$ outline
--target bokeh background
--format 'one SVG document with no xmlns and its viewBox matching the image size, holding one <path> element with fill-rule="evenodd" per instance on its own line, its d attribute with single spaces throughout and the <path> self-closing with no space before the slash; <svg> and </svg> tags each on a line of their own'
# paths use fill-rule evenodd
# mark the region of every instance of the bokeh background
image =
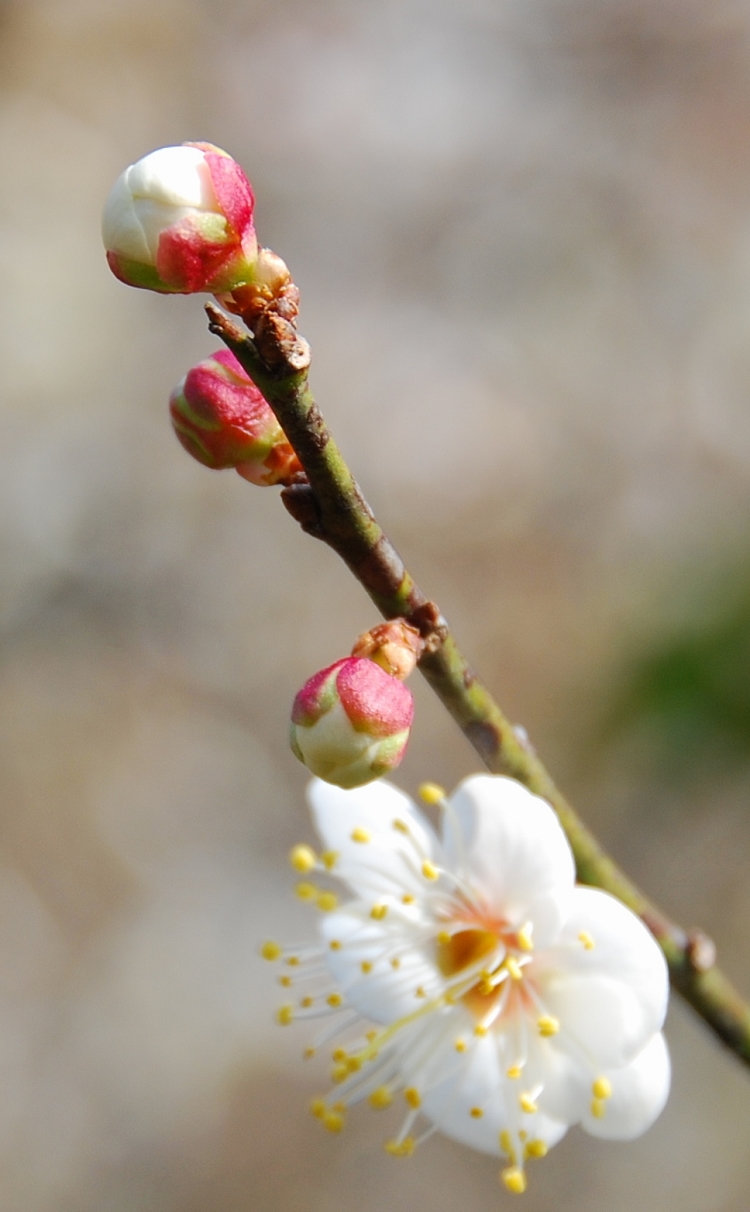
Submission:
<svg viewBox="0 0 750 1212">
<path fill-rule="evenodd" d="M 188 366 L 212 350 L 199 299 L 166 299 L 126 289 L 108 274 L 99 241 L 99 209 L 117 173 L 151 148 L 188 139 L 212 140 L 236 155 L 255 182 L 260 238 L 287 259 L 303 292 L 302 329 L 313 345 L 315 391 L 368 496 L 425 590 L 441 604 L 474 662 L 615 855 L 684 925 L 702 924 L 738 985 L 750 992 L 750 408 L 750 3 L 746 0 L 126 0 L 5 0 L 0 6 L 0 392 L 0 1206 L 12 1212 L 406 1212 L 508 1207 L 514 1198 L 497 1186 L 497 1163 L 435 1137 L 409 1162 L 382 1155 L 383 1122 L 362 1109 L 341 1138 L 321 1133 L 305 1106 L 327 1084 L 324 1062 L 301 1063 L 304 1029 L 274 1027 L 275 974 L 256 957 L 263 937 L 302 938 L 314 925 L 293 898 L 285 856 L 291 843 L 311 837 L 304 806 L 305 773 L 286 749 L 287 710 L 296 688 L 377 620 L 366 598 L 329 551 L 298 532 L 276 495 L 190 462 L 170 432 L 165 399 Z M 673 1100 L 655 1128 L 635 1145 L 599 1144 L 575 1130 L 531 1175 L 528 1212 L 745 1212 L 750 1203 L 750 1083 L 680 1004 L 668 1020 L 675 1067 Z M 426 688 L 417 686 L 418 722 L 399 782 L 410 790 L 426 777 L 451 786 L 477 762 Z"/>
</svg>

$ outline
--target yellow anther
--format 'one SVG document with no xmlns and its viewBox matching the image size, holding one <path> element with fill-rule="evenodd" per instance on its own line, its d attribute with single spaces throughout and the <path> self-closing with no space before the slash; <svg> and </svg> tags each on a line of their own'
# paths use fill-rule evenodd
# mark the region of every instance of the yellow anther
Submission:
<svg viewBox="0 0 750 1212">
<path fill-rule="evenodd" d="M 295 891 L 298 898 L 302 900 L 314 900 L 318 895 L 319 890 L 315 885 L 309 882 L 301 882 L 297 884 Z"/>
<path fill-rule="evenodd" d="M 303 1054 L 303 1059 L 312 1059 L 316 1054 L 316 1050 L 313 1046 L 309 1046 L 304 1049 Z"/>
<path fill-rule="evenodd" d="M 426 859 L 423 863 L 421 868 L 423 876 L 428 880 L 433 881 L 438 879 L 440 874 L 438 868 L 433 863 Z"/>
<path fill-rule="evenodd" d="M 332 870 L 335 866 L 339 856 L 338 852 L 330 850 L 332 851 L 327 851 L 321 854 L 321 860 L 324 866 L 328 870 Z"/>
<path fill-rule="evenodd" d="M 357 1072 L 362 1068 L 362 1062 L 358 1057 L 352 1056 L 347 1059 L 346 1064 L 349 1073 Z"/>
<path fill-rule="evenodd" d="M 469 1113 L 471 1117 L 477 1119 L 482 1118 L 484 1113 L 482 1108 L 478 1107 L 471 1108 Z"/>
<path fill-rule="evenodd" d="M 528 1134 L 525 1129 L 521 1129 L 518 1133 L 519 1139 L 521 1142 L 525 1142 L 527 1140 Z"/>
<path fill-rule="evenodd" d="M 418 793 L 423 802 L 429 805 L 436 805 L 441 803 L 445 798 L 445 789 L 436 783 L 426 782 L 420 785 L 418 789 Z"/>
<path fill-rule="evenodd" d="M 612 1085 L 608 1078 L 601 1076 L 592 1083 L 592 1093 L 595 1099 L 604 1100 L 609 1099 L 612 1095 Z"/>
<path fill-rule="evenodd" d="M 391 967 L 395 970 L 400 968 L 401 960 L 397 957 L 393 957 L 390 961 Z"/>
<path fill-rule="evenodd" d="M 335 992 L 327 996 L 326 1001 L 329 1006 L 333 1008 L 337 1008 L 341 1006 L 344 1000 L 342 994 Z"/>
<path fill-rule="evenodd" d="M 276 942 L 269 940 L 262 945 L 260 951 L 261 957 L 270 962 L 276 961 L 282 954 L 282 949 Z"/>
<path fill-rule="evenodd" d="M 316 901 L 317 907 L 324 912 L 330 912 L 336 909 L 338 905 L 338 898 L 335 893 L 328 891 L 323 891 L 318 894 Z"/>
<path fill-rule="evenodd" d="M 407 1136 L 401 1142 L 393 1141 L 386 1142 L 384 1147 L 387 1152 L 394 1156 L 407 1157 L 413 1154 L 415 1147 L 415 1142 L 413 1137 Z"/>
<path fill-rule="evenodd" d="M 606 1110 L 606 1105 L 605 1100 L 593 1099 L 590 1105 L 590 1112 L 593 1117 L 599 1119 L 604 1117 Z"/>
<path fill-rule="evenodd" d="M 331 1080 L 336 1084 L 343 1082 L 348 1077 L 349 1073 L 347 1064 L 343 1062 L 334 1066 L 331 1072 Z"/>
<path fill-rule="evenodd" d="M 393 1099 L 393 1095 L 387 1086 L 381 1086 L 374 1090 L 370 1095 L 368 1101 L 370 1106 L 375 1109 L 384 1109 L 391 1105 Z"/>
<path fill-rule="evenodd" d="M 372 918 L 379 921 L 384 919 L 388 911 L 388 906 L 382 903 L 373 906 L 370 912 L 371 919 Z"/>
<path fill-rule="evenodd" d="M 436 940 L 440 945 L 446 945 L 450 943 L 452 935 L 448 930 L 442 930 L 437 933 Z"/>
<path fill-rule="evenodd" d="M 333 951 L 337 951 L 341 950 L 342 946 L 341 941 L 337 940 L 331 940 L 329 943 L 329 948 Z"/>
<path fill-rule="evenodd" d="M 424 986 L 419 985 L 415 991 L 415 996 L 418 998 L 426 998 L 427 996 L 426 992 L 423 987 Z"/>
<path fill-rule="evenodd" d="M 540 1159 L 546 1156 L 548 1151 L 548 1147 L 545 1141 L 540 1139 L 535 1139 L 528 1142 L 525 1147 L 525 1157 Z"/>
<path fill-rule="evenodd" d="M 465 1040 L 461 1039 L 457 1039 L 454 1044 L 454 1047 L 457 1052 L 461 1053 L 465 1052 L 467 1048 L 467 1044 Z"/>
<path fill-rule="evenodd" d="M 485 1037 L 488 1033 L 488 1029 L 484 1024 L 478 1023 L 474 1028 L 474 1034 L 479 1037 Z"/>
<path fill-rule="evenodd" d="M 289 966 L 294 967 L 299 966 L 300 960 L 298 956 L 293 955 L 286 958 L 285 963 Z"/>
<path fill-rule="evenodd" d="M 314 1004 L 314 999 L 310 996 L 306 996 L 300 1000 L 300 1004 L 302 1008 L 311 1008 Z"/>
<path fill-rule="evenodd" d="M 418 1090 L 414 1087 L 409 1087 L 403 1090 L 403 1093 L 405 1100 L 410 1107 L 415 1110 L 421 1108 L 421 1098 Z"/>
<path fill-rule="evenodd" d="M 595 946 L 595 942 L 591 935 L 588 931 L 583 930 L 578 933 L 578 939 L 586 950 L 593 950 Z"/>
<path fill-rule="evenodd" d="M 518 932 L 517 936 L 518 944 L 521 950 L 528 952 L 533 951 L 532 928 L 532 923 L 526 923 Z"/>
<path fill-rule="evenodd" d="M 522 1111 L 528 1114 L 534 1114 L 538 1111 L 538 1107 L 531 1097 L 529 1093 L 522 1093 L 519 1098 L 519 1104 Z"/>
<path fill-rule="evenodd" d="M 506 1072 L 507 1077 L 512 1080 L 519 1079 L 522 1074 L 522 1067 L 516 1064 L 508 1068 Z"/>
<path fill-rule="evenodd" d="M 368 961 L 363 961 L 360 966 L 362 973 L 366 975 L 373 971 L 373 964 Z"/>
<path fill-rule="evenodd" d="M 315 853 L 309 845 L 301 844 L 294 847 L 289 854 L 289 861 L 292 867 L 301 874 L 306 874 L 313 870 L 317 864 L 317 859 Z"/>
<path fill-rule="evenodd" d="M 501 1179 L 506 1188 L 513 1193 L 520 1194 L 524 1193 L 527 1185 L 525 1172 L 517 1166 L 512 1166 L 501 1171 Z"/>
<path fill-rule="evenodd" d="M 361 827 L 355 827 L 350 836 L 352 841 L 363 844 L 371 841 L 371 835 L 369 831 Z"/>
<path fill-rule="evenodd" d="M 410 894 L 404 894 L 401 899 L 403 904 L 408 905 L 414 904 L 416 899 L 414 895 Z"/>
<path fill-rule="evenodd" d="M 293 983 L 292 978 L 288 975 L 283 975 L 278 978 L 278 983 L 282 986 L 287 988 L 291 987 Z"/>
<path fill-rule="evenodd" d="M 377 1030 L 370 1030 L 366 1033 L 365 1038 L 369 1041 L 367 1042 L 372 1042 L 376 1039 L 379 1034 Z"/>
<path fill-rule="evenodd" d="M 408 834 L 409 830 L 408 825 L 402 820 L 397 818 L 392 821 L 392 826 L 395 830 L 404 834 Z"/>
<path fill-rule="evenodd" d="M 548 1015 L 543 1015 L 537 1021 L 537 1026 L 539 1033 L 542 1037 L 551 1037 L 557 1034 L 560 1029 L 560 1023 L 554 1016 Z"/>
<path fill-rule="evenodd" d="M 515 957 L 510 956 L 505 959 L 505 967 L 510 975 L 512 980 L 519 981 L 523 979 L 523 972 L 521 967 Z"/>
<path fill-rule="evenodd" d="M 514 1165 L 516 1158 L 516 1153 L 510 1132 L 506 1129 L 499 1133 L 499 1141 L 501 1149 Z"/>
<path fill-rule="evenodd" d="M 483 977 L 478 984 L 479 993 L 485 996 L 489 996 L 493 991 L 494 985 L 489 977 Z"/>
<path fill-rule="evenodd" d="M 277 1011 L 276 1020 L 279 1025 L 289 1025 L 293 1021 L 294 1015 L 294 1007 L 289 1004 L 280 1007 Z"/>
<path fill-rule="evenodd" d="M 343 1113 L 332 1110 L 327 1111 L 322 1121 L 324 1127 L 329 1131 L 335 1133 L 341 1132 L 345 1124 Z"/>
<path fill-rule="evenodd" d="M 347 1052 L 342 1048 L 337 1048 L 333 1050 L 331 1055 L 334 1062 L 340 1062 L 344 1061 L 347 1057 Z"/>
<path fill-rule="evenodd" d="M 310 1110 L 313 1116 L 322 1120 L 326 1114 L 328 1109 L 325 1100 L 321 1098 L 315 1098 L 310 1104 Z"/>
</svg>

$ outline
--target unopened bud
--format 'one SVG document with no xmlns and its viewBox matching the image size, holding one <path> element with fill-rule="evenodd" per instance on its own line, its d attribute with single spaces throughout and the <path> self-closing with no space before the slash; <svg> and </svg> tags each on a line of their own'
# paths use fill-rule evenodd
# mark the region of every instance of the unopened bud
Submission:
<svg viewBox="0 0 750 1212">
<path fill-rule="evenodd" d="M 182 293 L 231 291 L 253 280 L 259 253 L 253 220 L 254 198 L 251 186 L 241 168 L 227 153 L 208 143 L 188 143 L 155 150 L 127 168 L 116 181 L 104 207 L 102 230 L 109 266 L 119 279 L 129 285 L 163 292 Z"/>
<path fill-rule="evenodd" d="M 380 665 L 387 673 L 401 680 L 405 680 L 413 671 L 424 649 L 424 643 L 418 631 L 403 619 L 396 619 L 376 626 L 359 636 L 352 650 L 352 657 L 366 657 Z"/>
<path fill-rule="evenodd" d="M 170 396 L 170 414 L 177 437 L 188 452 L 205 466 L 216 469 L 233 467 L 245 478 L 258 485 L 288 483 L 291 477 L 302 470 L 296 455 L 273 412 L 260 391 L 250 379 L 234 355 L 228 349 L 221 349 L 189 371 Z"/>
<path fill-rule="evenodd" d="M 347 789 L 363 785 L 394 769 L 400 762 L 406 749 L 413 717 L 413 697 L 402 682 L 386 673 L 371 660 L 351 656 L 341 660 L 313 676 L 296 696 L 292 710 L 291 745 L 296 756 L 315 774 L 326 781 Z"/>
</svg>

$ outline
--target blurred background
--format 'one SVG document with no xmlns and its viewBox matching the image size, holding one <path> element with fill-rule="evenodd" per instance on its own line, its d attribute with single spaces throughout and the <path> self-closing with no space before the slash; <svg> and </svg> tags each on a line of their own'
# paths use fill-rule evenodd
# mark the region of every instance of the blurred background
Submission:
<svg viewBox="0 0 750 1212">
<path fill-rule="evenodd" d="M 497 1163 L 435 1136 L 410 1162 L 383 1156 L 384 1123 L 361 1111 L 341 1138 L 322 1134 L 305 1106 L 328 1082 L 324 1062 L 301 1063 L 305 1029 L 273 1026 L 274 972 L 256 957 L 262 938 L 303 939 L 314 925 L 292 895 L 287 848 L 311 835 L 304 808 L 305 773 L 286 748 L 288 705 L 306 676 L 340 656 L 376 617 L 363 593 L 329 551 L 300 533 L 271 491 L 192 463 L 172 435 L 165 402 L 175 381 L 212 348 L 199 299 L 163 298 L 127 289 L 108 274 L 98 236 L 101 204 L 121 168 L 157 146 L 210 139 L 240 159 L 256 187 L 259 237 L 286 258 L 302 291 L 301 329 L 312 343 L 314 390 L 371 502 L 426 592 L 439 601 L 474 663 L 617 858 L 680 921 L 709 931 L 733 980 L 750 992 L 750 408 L 750 0 L 105 0 L 4 0 L 0 5 L 0 263 L 2 267 L 0 475 L 0 1207 L 15 1212 L 451 1212 L 457 1205 L 483 1212 L 513 1202 L 497 1184 Z M 673 1004 L 668 1029 L 675 1065 L 673 1098 L 655 1129 L 635 1145 L 602 1144 L 575 1130 L 531 1175 L 528 1212 L 745 1212 L 750 1202 L 750 1082 L 686 1009 Z M 454 782 L 477 767 L 473 753 L 423 685 L 415 685 L 419 716 L 399 783 Z"/>
</svg>

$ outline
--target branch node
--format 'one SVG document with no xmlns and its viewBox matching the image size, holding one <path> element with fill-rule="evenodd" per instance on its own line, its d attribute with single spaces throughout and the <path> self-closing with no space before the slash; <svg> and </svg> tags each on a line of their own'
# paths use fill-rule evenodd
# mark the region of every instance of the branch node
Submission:
<svg viewBox="0 0 750 1212">
<path fill-rule="evenodd" d="M 281 495 L 281 500 L 289 513 L 301 527 L 304 532 L 319 539 L 325 538 L 320 509 L 313 490 L 306 480 L 299 480 L 283 488 Z"/>
<path fill-rule="evenodd" d="M 687 960 L 693 971 L 697 973 L 704 973 L 714 966 L 716 959 L 716 946 L 711 938 L 698 928 L 694 928 L 688 932 L 686 951 Z"/>
<path fill-rule="evenodd" d="M 424 642 L 424 655 L 431 655 L 437 652 L 448 636 L 449 628 L 437 605 L 431 601 L 427 601 L 415 609 L 409 617 L 409 621 L 419 632 Z"/>
</svg>

